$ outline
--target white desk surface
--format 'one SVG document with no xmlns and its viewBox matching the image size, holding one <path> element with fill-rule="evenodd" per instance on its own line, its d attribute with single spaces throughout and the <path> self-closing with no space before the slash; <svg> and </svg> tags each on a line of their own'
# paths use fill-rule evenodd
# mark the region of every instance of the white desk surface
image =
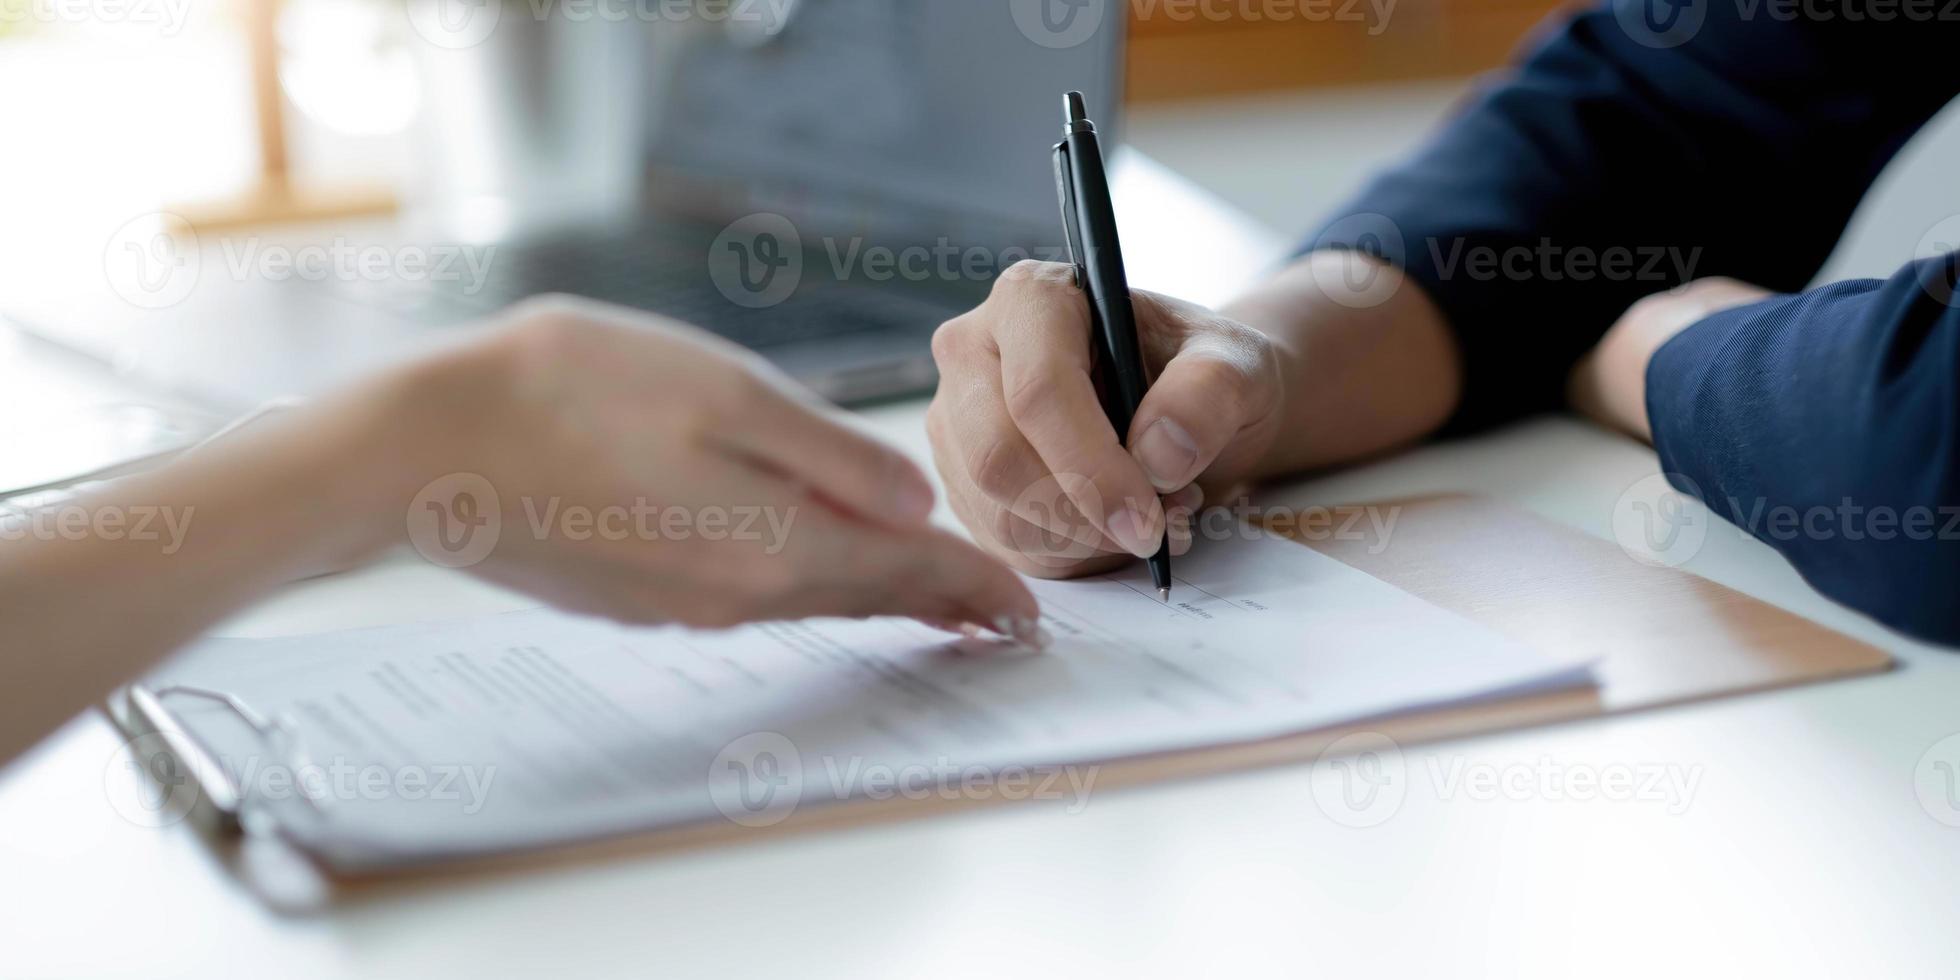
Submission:
<svg viewBox="0 0 1960 980">
<path fill-rule="evenodd" d="M 1093 795 L 1080 814 L 1034 802 L 881 826 L 402 890 L 312 917 L 272 913 L 227 876 L 194 831 L 137 827 L 106 804 L 105 785 L 131 777 L 112 765 L 119 738 L 102 717 L 82 716 L 0 777 L 0 976 L 286 977 L 399 976 L 828 976 L 1505 974 L 1954 976 L 1960 962 L 1960 828 L 1940 823 L 1915 788 L 1948 794 L 1960 740 L 1932 749 L 1960 729 L 1960 655 L 1907 642 L 1818 597 L 1769 548 L 1719 524 L 1687 568 L 1896 652 L 1901 667 L 1885 675 L 1631 716 L 1407 749 L 1405 802 L 1385 824 L 1358 830 L 1331 819 L 1315 802 L 1331 773 L 1293 766 Z M 1606 538 L 1615 500 L 1658 468 L 1650 451 L 1572 420 L 1542 419 L 1466 443 L 1428 447 L 1385 462 L 1267 492 L 1271 504 L 1334 503 L 1450 490 L 1483 493 Z M 400 558 L 354 574 L 304 584 L 223 626 L 221 633 L 276 635 L 521 606 L 522 600 Z M 1628 770 L 1694 778 L 1692 792 L 1580 801 L 1560 796 L 1552 778 Z M 1210 302 L 1233 283 L 1218 264 L 1182 284 L 1170 263 L 1139 253 L 1139 284 L 1178 288 Z M 1274 242 L 1223 212 L 1205 213 L 1172 191 L 1162 209 L 1257 252 Z M 922 454 L 921 402 L 867 412 L 866 426 Z M 1133 253 L 1180 240 L 1170 225 L 1131 237 Z M 1176 180 L 1159 172 L 1136 182 L 1161 192 Z"/>
</svg>

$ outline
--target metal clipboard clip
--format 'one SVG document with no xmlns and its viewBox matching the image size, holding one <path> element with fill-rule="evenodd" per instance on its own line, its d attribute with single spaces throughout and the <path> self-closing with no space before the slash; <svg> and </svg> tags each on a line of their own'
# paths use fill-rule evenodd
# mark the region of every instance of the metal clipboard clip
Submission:
<svg viewBox="0 0 1960 980">
<path fill-rule="evenodd" d="M 290 726 L 275 718 L 268 718 L 236 695 L 191 685 L 175 684 L 152 688 L 141 684 L 128 687 L 126 697 L 134 737 L 154 736 L 173 763 L 195 780 L 202 800 L 208 803 L 222 831 L 241 834 L 259 829 L 254 816 L 273 801 L 257 799 L 251 787 L 240 782 L 205 745 L 188 733 L 186 726 L 174 718 L 165 704 L 165 698 L 184 697 L 221 705 L 250 729 L 274 760 L 297 774 L 313 764 Z M 319 820 L 331 816 L 324 801 L 300 786 L 294 795 Z"/>
</svg>

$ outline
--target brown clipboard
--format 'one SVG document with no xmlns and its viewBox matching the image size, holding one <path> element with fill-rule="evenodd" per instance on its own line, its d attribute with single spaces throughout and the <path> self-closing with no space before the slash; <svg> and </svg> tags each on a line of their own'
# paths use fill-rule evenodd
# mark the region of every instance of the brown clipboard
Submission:
<svg viewBox="0 0 1960 980">
<path fill-rule="evenodd" d="M 1883 671 L 1894 661 L 1883 651 L 1691 573 L 1636 561 L 1613 543 L 1486 499 L 1451 495 L 1324 509 L 1314 522 L 1293 524 L 1291 536 L 1342 562 L 1540 650 L 1595 653 L 1597 687 L 1545 693 L 1326 728 L 1273 739 L 1124 760 L 1098 765 L 1097 791 L 1176 778 L 1314 760 L 1345 735 L 1367 731 L 1410 745 L 1588 718 Z M 295 893 L 295 881 L 267 882 L 266 874 L 289 876 L 306 863 L 295 855 L 251 856 L 234 847 L 229 862 L 271 900 L 289 908 L 353 898 L 399 882 L 442 880 L 545 864 L 606 860 L 906 818 L 992 804 L 996 801 L 931 799 L 856 800 L 799 808 L 780 824 L 755 828 L 719 821 L 600 841 L 391 872 L 384 877 L 336 878 L 324 872 Z M 1332 528 L 1374 526 L 1358 517 L 1371 511 L 1395 516 L 1387 539 L 1326 532 Z"/>
</svg>

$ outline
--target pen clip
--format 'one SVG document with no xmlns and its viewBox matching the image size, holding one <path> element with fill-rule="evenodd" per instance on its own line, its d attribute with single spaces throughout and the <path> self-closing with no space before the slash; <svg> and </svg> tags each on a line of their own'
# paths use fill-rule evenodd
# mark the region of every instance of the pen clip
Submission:
<svg viewBox="0 0 1960 980">
<path fill-rule="evenodd" d="M 1071 159 L 1068 145 L 1065 141 L 1055 144 L 1053 156 L 1063 227 L 1069 259 L 1077 288 L 1086 291 L 1088 287 L 1085 259 L 1080 243 L 1079 214 L 1073 189 Z"/>
</svg>

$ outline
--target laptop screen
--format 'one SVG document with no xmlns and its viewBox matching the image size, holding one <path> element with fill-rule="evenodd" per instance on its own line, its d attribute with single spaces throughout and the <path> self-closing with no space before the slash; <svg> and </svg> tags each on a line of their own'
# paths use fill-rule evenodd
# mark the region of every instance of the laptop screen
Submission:
<svg viewBox="0 0 1960 980">
<path fill-rule="evenodd" d="M 1056 237 L 1057 207 L 1049 148 L 1060 139 L 1062 93 L 1075 88 L 1088 93 L 1094 119 L 1112 136 L 1120 93 L 1124 3 L 1109 0 L 728 0 L 728 20 L 669 35 L 657 54 L 651 148 L 655 183 L 668 176 L 697 196 L 703 183 L 716 188 L 719 207 L 780 210 L 808 221 L 897 236 L 991 238 L 1008 229 Z"/>
</svg>

